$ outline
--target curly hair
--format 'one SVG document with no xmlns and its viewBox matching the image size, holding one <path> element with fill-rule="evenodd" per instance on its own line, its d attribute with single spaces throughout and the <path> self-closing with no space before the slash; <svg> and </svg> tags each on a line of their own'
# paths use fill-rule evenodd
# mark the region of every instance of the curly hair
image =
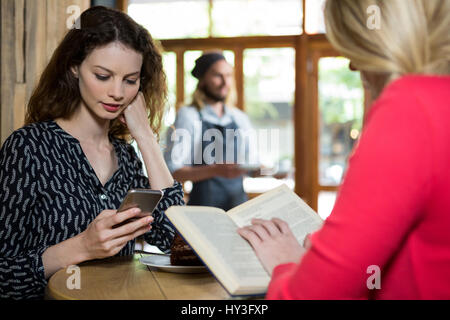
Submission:
<svg viewBox="0 0 450 320">
<path fill-rule="evenodd" d="M 77 79 L 70 69 L 75 66 L 80 66 L 83 61 L 95 48 L 102 47 L 116 41 L 142 54 L 143 62 L 141 69 L 140 89 L 145 97 L 146 105 L 150 127 L 157 136 L 160 131 L 164 109 L 167 99 L 167 87 L 166 76 L 163 69 L 161 51 L 158 44 L 153 40 L 149 32 L 123 12 L 100 6 L 95 6 L 83 12 L 76 24 L 81 27 L 72 29 L 68 32 L 54 52 L 48 64 L 44 70 L 36 87 L 33 92 L 28 104 L 25 119 L 25 125 L 32 123 L 59 118 L 69 119 L 81 103 L 81 96 Z M 115 137 L 131 141 L 130 131 L 116 118 L 110 124 L 109 133 Z"/>
</svg>

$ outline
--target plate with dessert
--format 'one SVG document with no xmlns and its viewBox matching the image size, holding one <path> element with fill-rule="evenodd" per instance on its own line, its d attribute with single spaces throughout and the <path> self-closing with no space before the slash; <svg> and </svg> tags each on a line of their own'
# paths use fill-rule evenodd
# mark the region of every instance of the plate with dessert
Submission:
<svg viewBox="0 0 450 320">
<path fill-rule="evenodd" d="M 179 234 L 177 234 L 171 247 L 171 254 L 151 254 L 144 257 L 140 258 L 140 262 L 146 265 L 157 268 L 162 271 L 177 273 L 202 273 L 208 271 L 205 265 L 198 257 L 187 243 L 183 240 Z"/>
</svg>

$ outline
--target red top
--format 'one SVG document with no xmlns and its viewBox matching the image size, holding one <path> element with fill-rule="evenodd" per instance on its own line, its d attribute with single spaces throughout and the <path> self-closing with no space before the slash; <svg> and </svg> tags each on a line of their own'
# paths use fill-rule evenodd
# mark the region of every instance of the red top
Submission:
<svg viewBox="0 0 450 320">
<path fill-rule="evenodd" d="M 389 84 L 368 112 L 364 128 L 359 142 L 349 160 L 349 166 L 333 210 L 321 229 L 312 236 L 310 249 L 304 256 L 299 264 L 290 263 L 277 266 L 274 270 L 267 294 L 269 299 L 450 299 L 450 76 L 406 76 Z M 375 287 L 379 275 L 381 290 Z M 379 266 L 379 274 L 373 266 Z"/>
</svg>

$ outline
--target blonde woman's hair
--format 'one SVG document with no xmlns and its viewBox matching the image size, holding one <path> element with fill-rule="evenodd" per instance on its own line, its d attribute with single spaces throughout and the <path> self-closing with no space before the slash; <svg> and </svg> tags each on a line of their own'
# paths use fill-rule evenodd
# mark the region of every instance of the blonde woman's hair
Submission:
<svg viewBox="0 0 450 320">
<path fill-rule="evenodd" d="M 383 87 L 391 81 L 406 74 L 426 74 L 445 75 L 450 73 L 450 1 L 445 0 L 327 0 L 324 11 L 327 37 L 333 46 L 345 56 L 351 60 L 353 66 L 360 71 L 374 72 L 380 74 L 383 80 L 376 84 L 372 91 L 377 95 L 382 91 Z M 380 17 L 374 17 L 377 13 Z"/>
</svg>

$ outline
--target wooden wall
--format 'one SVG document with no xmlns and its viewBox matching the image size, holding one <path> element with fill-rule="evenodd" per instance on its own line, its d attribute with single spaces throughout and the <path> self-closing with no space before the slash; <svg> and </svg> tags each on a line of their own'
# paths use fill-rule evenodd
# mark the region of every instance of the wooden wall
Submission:
<svg viewBox="0 0 450 320">
<path fill-rule="evenodd" d="M 66 25 L 67 21 L 71 21 L 76 12 L 72 10 L 68 12 L 69 7 L 74 5 L 79 7 L 80 13 L 90 7 L 90 0 L 0 0 L 0 22 L 1 59 L 0 98 L 0 143 L 3 144 L 4 140 L 16 129 L 21 127 L 23 123 L 26 105 L 41 73 L 49 60 L 54 50 L 68 29 Z"/>
</svg>

